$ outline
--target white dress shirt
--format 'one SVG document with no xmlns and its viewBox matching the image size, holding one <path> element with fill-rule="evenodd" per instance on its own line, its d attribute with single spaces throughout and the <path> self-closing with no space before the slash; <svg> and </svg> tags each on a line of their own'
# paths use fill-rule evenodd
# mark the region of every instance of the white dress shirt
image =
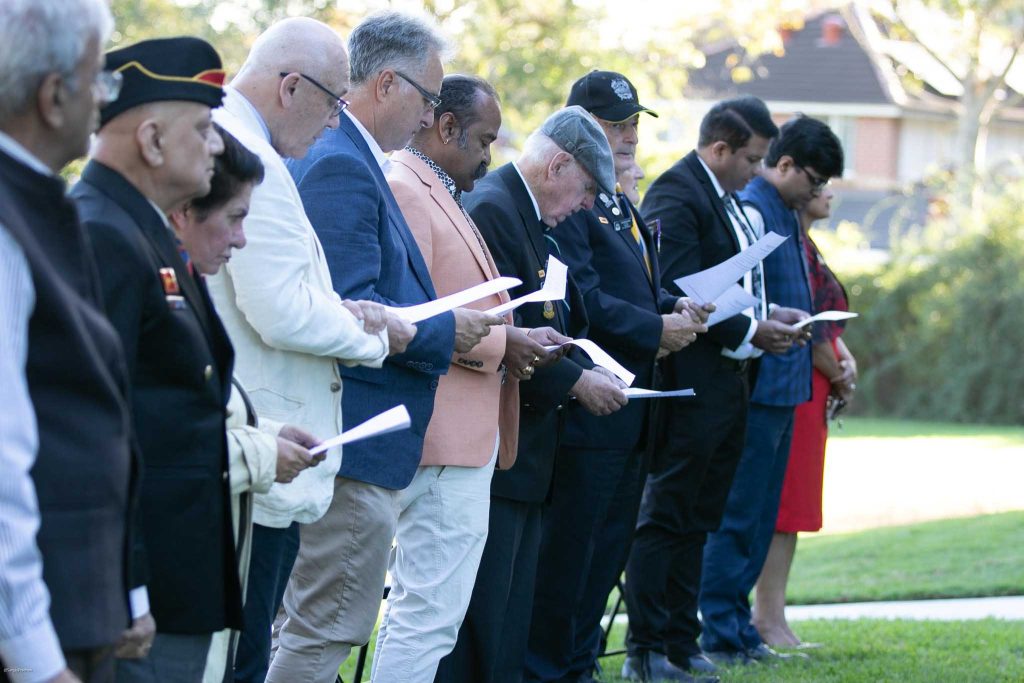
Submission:
<svg viewBox="0 0 1024 683">
<path fill-rule="evenodd" d="M 746 210 L 738 205 L 722 187 L 716 176 L 698 154 L 698 160 L 710 179 L 719 198 L 732 207 L 732 211 L 726 211 L 741 251 L 751 246 L 746 233 L 738 223 L 737 217 L 741 212 L 748 220 L 755 235 L 763 234 L 763 220 L 757 210 Z M 742 342 L 734 349 L 723 348 L 721 354 L 732 359 L 742 360 L 760 357 L 764 352 L 750 343 L 757 329 L 757 321 L 754 308 L 752 307 L 741 312 L 750 318 L 750 325 Z M 753 281 L 756 268 L 744 273 L 743 286 L 748 293 L 754 294 Z M 761 311 L 761 319 L 768 318 L 764 292 L 763 271 L 760 271 Z M 760 220 L 760 232 L 752 216 L 755 212 Z"/>
</svg>

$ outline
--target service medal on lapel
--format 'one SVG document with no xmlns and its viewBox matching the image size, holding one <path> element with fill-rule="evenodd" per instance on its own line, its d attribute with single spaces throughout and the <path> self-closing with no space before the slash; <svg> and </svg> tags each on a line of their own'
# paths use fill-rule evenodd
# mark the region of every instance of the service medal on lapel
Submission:
<svg viewBox="0 0 1024 683">
<path fill-rule="evenodd" d="M 543 314 L 544 318 L 549 320 L 554 319 L 555 315 L 554 307 L 552 301 L 545 301 L 543 305 Z"/>
</svg>

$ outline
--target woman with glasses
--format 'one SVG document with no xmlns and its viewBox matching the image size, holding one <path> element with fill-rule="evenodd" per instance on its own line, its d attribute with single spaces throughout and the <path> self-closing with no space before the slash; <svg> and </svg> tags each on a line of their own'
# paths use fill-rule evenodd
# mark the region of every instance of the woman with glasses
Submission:
<svg viewBox="0 0 1024 683">
<path fill-rule="evenodd" d="M 819 531 L 822 525 L 822 495 L 825 449 L 828 430 L 828 416 L 833 416 L 852 399 L 856 387 L 857 369 L 856 361 L 841 338 L 845 322 L 820 322 L 814 324 L 812 343 L 813 375 L 811 400 L 798 406 L 795 411 L 792 441 L 775 531 L 757 586 L 753 623 L 761 637 L 771 647 L 808 647 L 791 630 L 785 618 L 785 593 L 797 540 L 797 533 Z M 834 192 L 823 183 L 820 192 L 800 211 L 800 226 L 813 299 L 813 314 L 828 310 L 848 310 L 848 299 L 843 285 L 828 266 L 809 233 L 809 228 L 815 221 L 828 218 Z"/>
</svg>

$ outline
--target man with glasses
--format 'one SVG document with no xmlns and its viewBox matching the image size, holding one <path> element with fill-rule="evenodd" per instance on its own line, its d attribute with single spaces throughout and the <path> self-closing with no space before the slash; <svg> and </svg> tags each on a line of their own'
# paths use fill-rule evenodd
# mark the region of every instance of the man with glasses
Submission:
<svg viewBox="0 0 1024 683">
<path fill-rule="evenodd" d="M 342 431 L 340 362 L 379 367 L 389 353 L 400 353 L 416 329 L 396 318 L 386 317 L 379 303 L 343 301 L 335 294 L 323 249 L 307 217 L 283 158 L 302 158 L 322 131 L 338 127 L 338 118 L 347 103 L 340 96 L 348 90 L 347 59 L 342 39 L 328 26 L 306 17 L 279 21 L 258 38 L 239 73 L 228 88 L 223 108 L 214 113 L 216 121 L 262 159 L 266 178 L 253 191 L 245 228 L 247 244 L 210 282 L 213 298 L 238 351 L 236 370 L 259 414 L 301 426 L 322 439 Z M 254 496 L 252 553 L 245 605 L 245 629 L 240 635 L 234 673 L 235 681 L 262 683 L 268 670 L 271 641 L 270 634 L 299 547 L 299 524 L 313 523 L 325 513 L 334 492 L 334 480 L 342 455 L 339 449 L 330 449 L 326 462 L 303 472 L 290 485 L 275 484 L 268 493 Z"/>
<path fill-rule="evenodd" d="M 99 119 L 98 108 L 116 98 L 121 76 L 105 72 L 102 48 L 114 27 L 108 7 L 100 0 L 8 0 L 0 5 L 0 169 L 0 392 L 5 400 L 0 416 L 0 565 L 0 681 L 113 682 L 115 654 L 138 658 L 152 643 L 153 626 L 142 588 L 130 600 L 132 543 L 129 517 L 134 509 L 138 462 L 133 458 L 126 363 L 115 330 L 104 315 L 94 256 L 58 173 L 69 162 L 84 155 Z"/>
<path fill-rule="evenodd" d="M 454 352 L 467 353 L 503 318 L 462 308 L 418 322 L 416 335 L 403 352 L 389 357 L 382 368 L 340 367 L 346 386 L 341 398 L 346 425 L 354 425 L 400 403 L 406 405 L 412 420 L 412 429 L 347 446 L 334 486 L 334 498 L 322 519 L 303 528 L 299 552 L 283 603 L 287 616 L 267 679 L 272 683 L 332 683 L 351 648 L 367 643 L 378 616 L 392 542 L 399 524 L 400 493 L 416 475 L 440 377 L 448 371 Z M 303 204 L 322 245 L 335 291 L 342 297 L 368 299 L 393 307 L 419 304 L 437 298 L 425 261 L 383 174 L 390 163 L 385 153 L 403 148 L 416 132 L 432 124 L 443 72 L 441 60 L 446 44 L 433 27 L 418 19 L 396 12 L 384 12 L 368 17 L 353 30 L 349 40 L 350 103 L 337 128 L 326 133 L 303 160 L 288 163 Z M 376 663 L 373 679 L 383 681 L 407 680 Z M 408 525 L 410 534 L 425 533 L 426 520 L 418 527 L 409 515 L 401 524 Z"/>
<path fill-rule="evenodd" d="M 117 674 L 120 681 L 152 681 L 157 670 L 167 682 L 201 678 L 213 631 L 241 626 L 241 593 L 234 555 L 224 418 L 234 350 L 212 307 L 203 282 L 193 276 L 179 252 L 166 215 L 186 202 L 209 192 L 214 158 L 224 147 L 213 126 L 210 111 L 222 102 L 224 73 L 216 49 L 201 39 L 185 37 L 144 41 L 106 54 L 106 67 L 122 75 L 124 84 L 117 98 L 102 109 L 92 157 L 72 191 L 96 255 L 105 311 L 121 339 L 132 384 L 132 412 L 144 468 L 140 496 L 140 525 L 148 573 L 134 576 L 135 584 L 145 581 L 158 632 L 145 660 L 121 660 Z"/>
<path fill-rule="evenodd" d="M 762 357 L 750 401 L 744 448 L 730 489 L 720 528 L 709 535 L 704 549 L 703 574 L 699 604 L 703 620 L 702 647 L 709 657 L 717 662 L 743 663 L 784 658 L 765 644 L 752 623 L 748 597 L 762 569 L 775 528 L 780 496 L 789 454 L 795 406 L 810 399 L 812 374 L 810 327 L 804 327 L 796 344 L 784 353 L 766 354 Z M 817 120 L 801 116 L 783 125 L 765 157 L 765 168 L 739 195 L 756 236 L 772 231 L 789 238 L 763 261 L 765 290 L 768 294 L 770 315 L 778 306 L 797 310 L 806 318 L 812 301 L 799 225 L 796 212 L 821 191 L 828 179 L 842 175 L 844 158 L 840 142 L 828 126 Z"/>
</svg>

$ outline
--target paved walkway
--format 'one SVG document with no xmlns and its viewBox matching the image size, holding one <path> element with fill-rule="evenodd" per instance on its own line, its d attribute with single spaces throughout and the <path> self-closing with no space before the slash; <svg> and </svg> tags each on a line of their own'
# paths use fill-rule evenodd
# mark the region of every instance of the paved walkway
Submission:
<svg viewBox="0 0 1024 683">
<path fill-rule="evenodd" d="M 921 600 L 912 601 L 872 602 L 791 606 L 786 608 L 787 620 L 793 622 L 821 619 L 846 620 L 863 619 L 896 619 L 950 621 L 966 621 L 993 618 L 1018 621 L 1024 621 L 1024 596 L 1007 597 Z M 626 614 L 620 614 L 616 616 L 616 624 L 628 624 Z M 607 624 L 606 617 L 602 624 Z"/>
<path fill-rule="evenodd" d="M 950 621 L 995 618 L 1010 620 L 1024 620 L 1024 596 L 1007 597 L 954 599 L 940 599 L 909 601 L 875 602 L 796 606 L 786 607 L 787 620 L 794 621 L 817 619 L 898 619 Z"/>
</svg>

